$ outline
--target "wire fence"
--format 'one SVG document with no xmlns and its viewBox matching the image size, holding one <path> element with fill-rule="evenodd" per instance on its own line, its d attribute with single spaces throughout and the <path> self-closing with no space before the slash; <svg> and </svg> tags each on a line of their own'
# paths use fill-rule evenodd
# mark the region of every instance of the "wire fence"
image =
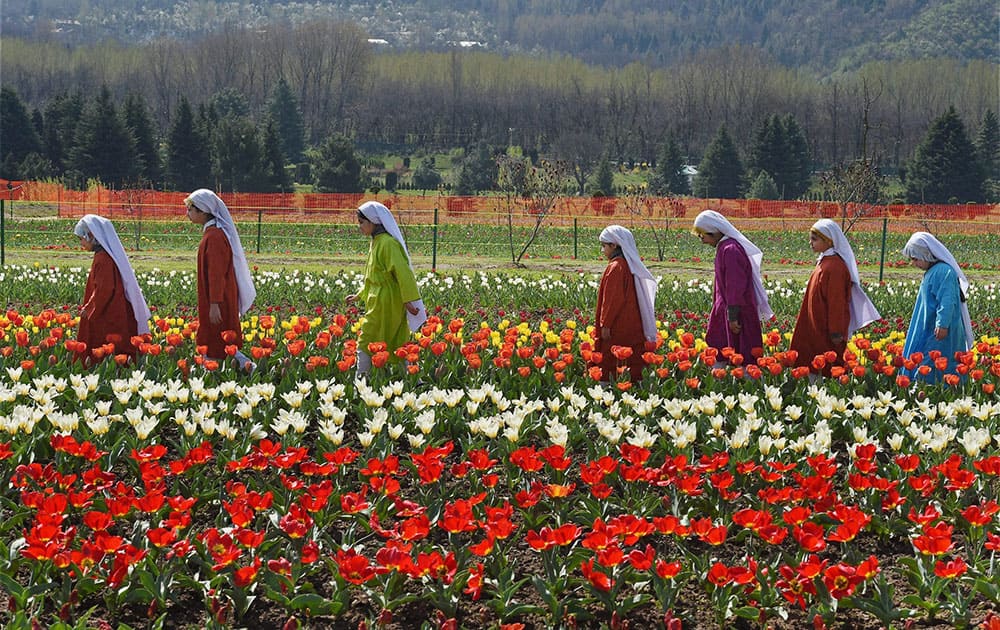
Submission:
<svg viewBox="0 0 1000 630">
<path fill-rule="evenodd" d="M 545 210 L 534 206 L 534 200 L 496 196 L 462 197 L 433 194 L 424 195 L 305 193 L 224 193 L 220 195 L 234 216 L 247 251 L 277 254 L 361 254 L 367 245 L 357 237 L 356 208 L 366 200 L 377 200 L 391 208 L 405 231 L 410 250 L 419 256 L 430 256 L 434 265 L 438 256 L 494 256 L 515 258 L 538 224 L 542 227 L 526 256 L 538 258 L 597 258 L 596 238 L 605 225 L 617 222 L 634 230 L 647 258 L 680 261 L 704 256 L 704 251 L 687 234 L 697 213 L 708 208 L 722 212 L 746 233 L 758 233 L 769 260 L 793 262 L 812 257 L 804 248 L 804 234 L 819 217 L 840 220 L 849 234 L 861 265 L 898 264 L 902 245 L 913 230 L 929 231 L 947 239 L 958 260 L 972 267 L 1000 269 L 1000 204 L 934 205 L 897 205 L 841 204 L 830 202 L 638 197 L 561 197 Z M 134 189 L 114 190 L 96 187 L 86 191 L 69 190 L 58 184 L 41 182 L 0 182 L 0 190 L 7 189 L 6 229 L 0 218 L 0 255 L 6 247 L 53 248 L 76 247 L 71 231 L 76 218 L 91 212 L 115 221 L 125 246 L 134 250 L 181 250 L 195 247 L 199 236 L 186 222 L 183 200 L 187 194 Z M 28 215 L 50 217 L 48 221 L 26 220 Z"/>
</svg>

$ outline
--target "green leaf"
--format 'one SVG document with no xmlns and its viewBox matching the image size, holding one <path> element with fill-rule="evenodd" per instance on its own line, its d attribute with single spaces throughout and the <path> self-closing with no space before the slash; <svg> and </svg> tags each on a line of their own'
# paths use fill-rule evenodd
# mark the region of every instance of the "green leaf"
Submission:
<svg viewBox="0 0 1000 630">
<path fill-rule="evenodd" d="M 755 607 L 749 606 L 741 607 L 733 611 L 737 617 L 753 620 L 758 620 L 760 617 L 760 610 Z"/>
</svg>

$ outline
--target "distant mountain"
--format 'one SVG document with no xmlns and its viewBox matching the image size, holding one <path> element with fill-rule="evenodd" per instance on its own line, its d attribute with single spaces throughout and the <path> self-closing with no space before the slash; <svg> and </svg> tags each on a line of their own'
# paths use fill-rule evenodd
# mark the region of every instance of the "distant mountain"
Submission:
<svg viewBox="0 0 1000 630">
<path fill-rule="evenodd" d="M 476 47 L 503 53 L 566 54 L 594 64 L 613 66 L 637 61 L 666 66 L 706 50 L 734 44 L 758 47 L 786 66 L 803 67 L 820 74 L 853 69 L 870 60 L 948 57 L 963 60 L 1000 58 L 1000 11 L 996 0 L 638 0 L 315 0 L 309 1 L 115 0 L 24 0 L 5 3 L 2 20 L 3 35 L 57 39 L 71 45 L 113 39 L 126 43 L 146 41 L 163 36 L 181 38 L 198 37 L 229 26 L 264 28 L 273 21 L 296 23 L 319 19 L 353 20 L 367 31 L 375 44 L 393 48 L 439 49 L 451 46 Z"/>
</svg>

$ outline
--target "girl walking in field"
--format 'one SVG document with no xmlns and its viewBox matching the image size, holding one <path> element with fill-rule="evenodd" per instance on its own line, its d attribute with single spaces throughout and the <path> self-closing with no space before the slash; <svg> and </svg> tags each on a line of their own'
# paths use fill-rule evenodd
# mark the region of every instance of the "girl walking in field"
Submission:
<svg viewBox="0 0 1000 630">
<path fill-rule="evenodd" d="M 617 374 L 626 372 L 633 383 L 640 381 L 645 363 L 642 357 L 648 345 L 655 346 L 657 335 L 654 305 L 657 286 L 656 281 L 640 259 L 634 236 L 627 228 L 612 224 L 602 231 L 599 238 L 603 254 L 609 262 L 601 279 L 598 293 L 594 329 L 594 350 L 600 353 L 601 359 L 597 364 L 602 370 L 601 381 L 607 381 Z"/>
<path fill-rule="evenodd" d="M 205 348 L 205 357 L 221 361 L 227 357 L 226 346 L 235 346 L 237 350 L 233 356 L 237 367 L 250 372 L 256 367 L 241 351 L 243 337 L 240 319 L 250 308 L 256 296 L 256 290 L 252 280 L 243 248 L 232 217 L 225 203 L 211 190 L 198 188 L 185 199 L 188 218 L 203 229 L 197 257 L 198 316 L 197 345 Z"/>
<path fill-rule="evenodd" d="M 901 373 L 915 379 L 933 383 L 940 381 L 943 374 L 957 374 L 955 354 L 969 350 L 974 339 L 967 302 L 969 281 L 952 254 L 937 238 L 926 232 L 915 232 L 904 246 L 903 252 L 917 268 L 923 270 L 924 274 L 906 335 L 903 351 L 903 359 L 913 359 L 915 353 L 920 353 L 920 359 L 914 367 L 902 369 Z"/>
<path fill-rule="evenodd" d="M 426 310 L 420 297 L 404 237 L 390 210 L 380 202 L 370 201 L 360 206 L 357 213 L 359 229 L 363 235 L 371 238 L 370 249 L 365 267 L 363 288 L 358 294 L 346 296 L 347 304 L 360 303 L 365 317 L 358 340 L 358 354 L 357 373 L 361 375 L 369 373 L 372 363 L 370 344 L 384 343 L 389 356 L 395 358 L 393 352 L 409 339 L 411 332 L 419 328 L 427 318 Z"/>
<path fill-rule="evenodd" d="M 135 359 L 137 351 L 131 340 L 133 336 L 149 334 L 148 321 L 151 315 L 125 251 L 113 225 L 108 219 L 88 213 L 78 221 L 73 233 L 80 238 L 81 248 L 95 253 L 88 277 L 78 327 L 77 340 L 86 346 L 78 352 L 78 357 L 88 367 L 108 355 L 126 355 L 131 360 Z M 101 348 L 108 344 L 114 345 L 106 355 Z"/>
<path fill-rule="evenodd" d="M 789 348 L 797 352 L 796 366 L 808 366 L 814 374 L 830 375 L 833 365 L 843 365 L 843 356 L 848 342 L 855 331 L 880 318 L 879 313 L 860 285 L 859 272 L 853 251 L 838 223 L 822 218 L 812 226 L 809 237 L 811 249 L 818 254 L 817 263 L 809 279 Z M 830 352 L 837 354 L 834 361 L 816 360 L 817 356 Z"/>
<path fill-rule="evenodd" d="M 742 357 L 742 364 L 753 364 L 763 349 L 761 320 L 770 320 L 773 316 L 762 281 L 760 267 L 763 256 L 761 250 L 748 239 L 722 215 L 715 211 L 707 210 L 700 213 L 694 221 L 694 232 L 702 242 L 715 248 L 713 303 L 706 332 L 706 343 L 725 357 L 724 348 L 730 348 Z"/>
</svg>

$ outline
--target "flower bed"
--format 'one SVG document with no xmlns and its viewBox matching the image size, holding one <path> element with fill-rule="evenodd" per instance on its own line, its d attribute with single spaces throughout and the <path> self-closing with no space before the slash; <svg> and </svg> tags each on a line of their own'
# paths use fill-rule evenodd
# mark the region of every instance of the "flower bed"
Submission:
<svg viewBox="0 0 1000 630">
<path fill-rule="evenodd" d="M 366 382 L 353 378 L 355 312 L 261 307 L 244 323 L 245 348 L 259 364 L 252 376 L 197 357 L 190 314 L 158 312 L 138 366 L 118 363 L 112 354 L 91 373 L 72 362 L 75 309 L 10 310 L 0 317 L 0 477 L 7 480 L 0 498 L 0 582 L 8 595 L 6 627 L 87 623 L 203 627 L 460 627 L 653 627 L 902 625 L 910 621 L 945 627 L 997 623 L 1000 465 L 995 427 L 1000 347 L 990 320 L 977 318 L 979 343 L 959 360 L 964 377 L 927 388 L 900 377 L 903 320 L 886 320 L 851 341 L 852 362 L 834 378 L 815 383 L 790 365 L 786 336 L 777 327 L 766 334 L 766 354 L 755 363 L 719 370 L 701 338 L 699 317 L 683 307 L 661 315 L 661 346 L 649 356 L 643 383 L 599 385 L 589 373 L 587 315 L 571 310 L 575 300 L 589 299 L 591 277 L 507 281 L 503 300 L 523 301 L 524 309 L 465 301 L 468 295 L 492 295 L 490 276 L 424 278 L 425 294 L 455 295 L 396 356 L 375 352 L 377 367 Z M 355 279 L 301 275 L 294 290 L 314 296 L 348 291 Z M 797 303 L 798 290 L 774 285 L 775 303 Z M 704 299 L 698 282 L 673 292 Z M 898 295 L 914 288 L 903 285 L 883 288 Z M 547 295 L 553 311 L 538 307 Z"/>
</svg>

